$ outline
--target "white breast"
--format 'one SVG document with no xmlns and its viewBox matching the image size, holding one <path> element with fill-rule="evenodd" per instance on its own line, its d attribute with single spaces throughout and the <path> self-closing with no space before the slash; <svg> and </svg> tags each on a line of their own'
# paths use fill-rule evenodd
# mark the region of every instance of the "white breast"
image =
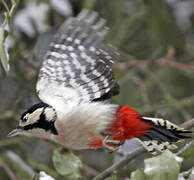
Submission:
<svg viewBox="0 0 194 180">
<path fill-rule="evenodd" d="M 88 103 L 80 104 L 76 106 L 70 106 L 65 109 L 63 114 L 59 113 L 60 114 L 56 122 L 56 127 L 58 131 L 59 135 L 53 137 L 55 141 L 60 142 L 58 143 L 62 144 L 68 148 L 75 149 L 84 149 L 88 148 L 88 144 L 93 136 L 97 136 L 106 129 L 107 125 L 111 123 L 115 118 L 115 114 L 118 107 L 118 105 L 107 104 L 100 102 L 96 102 L 92 103 Z"/>
</svg>

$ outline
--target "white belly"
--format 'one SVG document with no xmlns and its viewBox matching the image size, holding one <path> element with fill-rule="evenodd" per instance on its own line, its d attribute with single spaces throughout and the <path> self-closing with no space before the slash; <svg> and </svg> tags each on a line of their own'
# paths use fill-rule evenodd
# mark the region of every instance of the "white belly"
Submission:
<svg viewBox="0 0 194 180">
<path fill-rule="evenodd" d="M 94 103 L 80 104 L 69 112 L 68 112 L 62 117 L 63 119 L 58 118 L 55 123 L 55 125 L 59 135 L 55 136 L 53 136 L 53 140 L 63 145 L 68 148 L 73 149 L 85 149 L 89 148 L 88 144 L 91 140 L 93 136 L 99 136 L 101 132 L 105 131 L 106 127 L 115 119 L 115 114 L 118 107 L 117 105 L 98 103 L 100 102 L 96 102 Z"/>
</svg>

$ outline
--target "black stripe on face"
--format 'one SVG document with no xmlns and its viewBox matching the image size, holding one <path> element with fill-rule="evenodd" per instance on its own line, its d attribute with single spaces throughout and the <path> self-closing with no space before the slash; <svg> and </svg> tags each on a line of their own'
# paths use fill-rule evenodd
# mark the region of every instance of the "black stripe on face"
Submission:
<svg viewBox="0 0 194 180">
<path fill-rule="evenodd" d="M 26 131 L 38 128 L 40 128 L 46 131 L 50 131 L 52 134 L 57 135 L 58 135 L 58 133 L 56 129 L 54 123 L 55 123 L 55 119 L 54 121 L 47 121 L 45 116 L 45 112 L 44 109 L 40 116 L 40 119 L 36 122 L 35 123 L 24 126 L 23 129 Z"/>
<path fill-rule="evenodd" d="M 41 103 L 36 104 L 32 106 L 32 107 L 22 114 L 21 119 L 23 122 L 27 122 L 25 121 L 29 120 L 24 118 L 26 114 L 30 113 L 28 114 L 30 114 L 34 112 L 36 110 L 40 108 L 44 108 L 49 107 L 49 105 L 45 103 L 41 102 Z"/>
</svg>

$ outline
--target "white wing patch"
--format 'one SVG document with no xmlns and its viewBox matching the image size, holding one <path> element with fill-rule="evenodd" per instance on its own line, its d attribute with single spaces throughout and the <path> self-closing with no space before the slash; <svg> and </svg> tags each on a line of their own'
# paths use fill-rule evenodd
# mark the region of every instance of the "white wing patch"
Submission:
<svg viewBox="0 0 194 180">
<path fill-rule="evenodd" d="M 64 84 L 57 83 L 56 81 L 53 81 L 49 79 L 43 79 L 43 78 L 39 80 L 36 87 L 39 97 L 42 101 L 50 105 L 59 113 L 63 113 L 65 109 L 70 108 L 69 104 L 70 105 L 71 103 L 71 106 L 75 106 L 79 103 L 80 99 L 79 93 L 74 89 L 67 87 L 64 86 Z"/>
</svg>

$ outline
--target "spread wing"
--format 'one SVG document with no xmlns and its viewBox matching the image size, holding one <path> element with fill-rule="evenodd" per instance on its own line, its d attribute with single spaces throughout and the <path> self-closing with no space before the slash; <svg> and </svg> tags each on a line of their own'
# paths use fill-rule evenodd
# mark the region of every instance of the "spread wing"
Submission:
<svg viewBox="0 0 194 180">
<path fill-rule="evenodd" d="M 39 77 L 37 84 L 37 91 L 40 98 L 44 102 L 53 104 L 56 99 L 66 101 L 88 102 L 108 99 L 108 98 L 119 93 L 119 87 L 114 78 L 111 67 L 113 60 L 117 59 L 119 55 L 115 49 L 109 45 L 107 45 L 103 42 L 108 30 L 105 24 L 105 19 L 96 20 L 98 15 L 95 11 L 89 14 L 87 10 L 83 10 L 78 16 L 69 18 L 60 28 L 58 32 L 57 32 L 44 57 L 43 64 L 40 70 Z"/>
</svg>

